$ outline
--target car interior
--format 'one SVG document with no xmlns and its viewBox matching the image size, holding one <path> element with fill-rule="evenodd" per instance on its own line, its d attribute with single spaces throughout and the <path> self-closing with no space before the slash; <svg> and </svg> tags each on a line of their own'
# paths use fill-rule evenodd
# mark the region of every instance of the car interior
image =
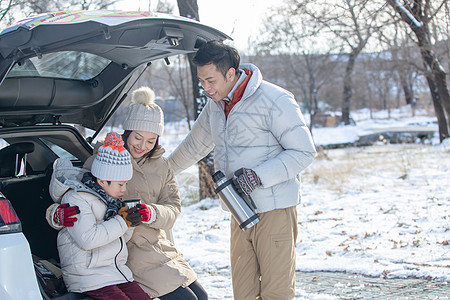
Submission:
<svg viewBox="0 0 450 300">
<path fill-rule="evenodd" d="M 47 207 L 54 203 L 49 194 L 49 184 L 52 173 L 52 166 L 55 159 L 59 157 L 68 157 L 75 166 L 82 166 L 83 161 L 92 154 L 92 149 L 73 127 L 65 125 L 61 125 L 48 130 L 32 127 L 19 133 L 6 133 L 0 130 L 0 193 L 9 200 L 20 220 L 23 233 L 29 242 L 38 279 L 41 289 L 45 292 L 44 299 L 90 299 L 90 297 L 74 293 L 67 293 L 59 269 L 59 258 L 56 243 L 58 231 L 49 226 L 45 217 Z"/>
</svg>

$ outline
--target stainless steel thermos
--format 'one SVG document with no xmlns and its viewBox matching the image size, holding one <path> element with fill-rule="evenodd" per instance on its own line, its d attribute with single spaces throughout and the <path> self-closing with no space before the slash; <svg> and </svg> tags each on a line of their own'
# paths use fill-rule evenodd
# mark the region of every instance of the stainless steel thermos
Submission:
<svg viewBox="0 0 450 300">
<path fill-rule="evenodd" d="M 259 222 L 259 217 L 256 211 L 256 207 L 249 195 L 241 195 L 233 188 L 232 179 L 227 179 L 222 171 L 217 171 L 212 177 L 217 186 L 215 191 L 219 196 L 225 204 L 235 219 L 238 223 L 240 228 L 244 231 Z"/>
</svg>

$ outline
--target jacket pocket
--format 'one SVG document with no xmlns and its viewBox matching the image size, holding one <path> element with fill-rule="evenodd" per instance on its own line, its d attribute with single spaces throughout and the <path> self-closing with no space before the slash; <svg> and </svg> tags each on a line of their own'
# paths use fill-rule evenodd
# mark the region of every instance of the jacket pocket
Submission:
<svg viewBox="0 0 450 300">
<path fill-rule="evenodd" d="M 292 234 L 288 233 L 286 234 L 282 234 L 272 235 L 271 240 L 271 271 L 275 274 L 286 274 L 286 272 L 292 272 L 292 268 L 295 268 L 294 264 L 295 262 L 295 248 L 293 244 L 294 243 L 293 239 Z"/>
</svg>

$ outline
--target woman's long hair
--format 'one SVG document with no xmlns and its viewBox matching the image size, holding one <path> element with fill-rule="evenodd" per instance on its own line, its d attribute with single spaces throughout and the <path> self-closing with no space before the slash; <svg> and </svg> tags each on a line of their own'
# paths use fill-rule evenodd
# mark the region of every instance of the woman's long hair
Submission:
<svg viewBox="0 0 450 300">
<path fill-rule="evenodd" d="M 143 156 L 146 159 L 148 159 L 152 157 L 154 153 L 159 147 L 159 136 L 158 136 L 154 146 L 148 153 Z M 124 142 L 124 147 L 129 151 L 127 144 L 127 141 L 132 131 L 130 130 L 125 130 L 123 134 L 122 133 L 122 138 Z"/>
</svg>

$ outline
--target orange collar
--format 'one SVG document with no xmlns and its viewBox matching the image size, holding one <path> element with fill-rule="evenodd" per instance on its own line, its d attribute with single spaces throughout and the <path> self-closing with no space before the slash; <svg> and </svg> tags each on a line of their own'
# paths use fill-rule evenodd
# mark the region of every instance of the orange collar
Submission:
<svg viewBox="0 0 450 300">
<path fill-rule="evenodd" d="M 233 94 L 232 99 L 230 102 L 225 102 L 225 105 L 224 110 L 226 118 L 227 118 L 230 112 L 236 103 L 237 104 L 242 98 L 243 94 L 252 75 L 252 71 L 248 69 L 243 69 L 245 73 L 247 76 L 243 81 L 236 89 Z"/>
</svg>

